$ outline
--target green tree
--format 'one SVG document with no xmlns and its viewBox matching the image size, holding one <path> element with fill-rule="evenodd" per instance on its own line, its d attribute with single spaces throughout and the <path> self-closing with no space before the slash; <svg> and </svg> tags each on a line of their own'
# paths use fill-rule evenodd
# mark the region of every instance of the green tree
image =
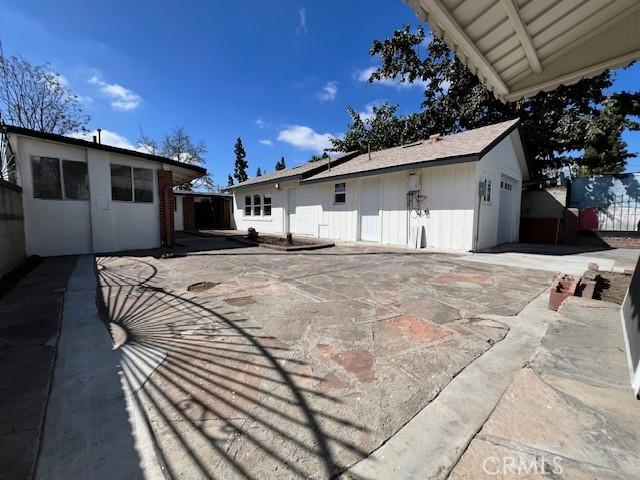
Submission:
<svg viewBox="0 0 640 480">
<path fill-rule="evenodd" d="M 246 171 L 248 167 L 248 163 L 246 159 L 246 153 L 244 148 L 240 137 L 238 137 L 234 147 L 235 161 L 234 172 L 233 176 L 238 183 L 248 180 L 248 176 Z"/>
<path fill-rule="evenodd" d="M 276 171 L 283 170 L 286 168 L 285 160 L 282 156 L 280 161 L 276 162 L 275 169 Z"/>
<path fill-rule="evenodd" d="M 258 177 L 262 176 L 262 172 L 260 168 L 261 167 L 258 167 L 256 173 L 256 177 Z"/>
<path fill-rule="evenodd" d="M 535 161 L 538 168 L 576 162 L 587 167 L 598 158 L 600 163 L 612 163 L 617 170 L 624 162 L 623 156 L 628 155 L 621 134 L 625 128 L 637 129 L 637 125 L 629 120 L 640 97 L 640 93 L 626 93 L 625 101 L 618 101 L 615 111 L 606 106 L 606 100 L 614 98 L 617 94 L 607 95 L 605 90 L 613 85 L 609 72 L 515 102 L 502 103 L 458 59 L 444 42 L 434 36 L 423 49 L 427 35 L 422 27 L 413 32 L 407 24 L 386 40 L 374 40 L 370 54 L 381 59 L 381 66 L 369 77 L 371 83 L 384 79 L 393 79 L 400 82 L 422 81 L 426 84 L 421 112 L 403 117 L 396 117 L 395 112 L 381 111 L 368 123 L 354 118 L 353 109 L 349 111 L 353 119 L 342 142 L 334 143 L 334 148 L 345 151 L 356 146 L 361 152 L 368 143 L 373 150 L 401 144 L 436 133 L 447 134 L 519 117 L 521 121 L 527 150 Z M 595 140 L 605 124 L 607 141 Z M 373 122 L 378 122 L 383 133 L 373 133 Z M 575 158 L 575 151 L 585 152 L 583 157 Z"/>
<path fill-rule="evenodd" d="M 228 177 L 227 182 L 227 186 L 229 187 L 234 185 L 234 180 L 231 174 L 229 174 Z"/>
</svg>

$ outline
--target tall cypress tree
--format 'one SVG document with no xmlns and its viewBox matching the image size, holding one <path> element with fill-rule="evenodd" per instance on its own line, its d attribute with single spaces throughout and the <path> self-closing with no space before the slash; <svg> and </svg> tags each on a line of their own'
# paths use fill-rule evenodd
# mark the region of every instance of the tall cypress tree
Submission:
<svg viewBox="0 0 640 480">
<path fill-rule="evenodd" d="M 276 171 L 283 170 L 286 168 L 285 160 L 283 156 L 282 156 L 280 161 L 276 162 L 275 169 Z"/>
<path fill-rule="evenodd" d="M 248 165 L 246 158 L 246 153 L 244 148 L 240 137 L 238 137 L 236 143 L 234 147 L 235 159 L 234 173 L 234 177 L 238 183 L 245 181 L 248 179 L 247 171 Z"/>
</svg>

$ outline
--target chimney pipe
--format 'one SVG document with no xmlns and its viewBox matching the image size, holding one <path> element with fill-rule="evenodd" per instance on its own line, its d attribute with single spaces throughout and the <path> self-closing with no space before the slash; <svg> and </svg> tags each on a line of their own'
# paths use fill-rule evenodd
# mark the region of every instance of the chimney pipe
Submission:
<svg viewBox="0 0 640 480">
<path fill-rule="evenodd" d="M 368 143 L 368 160 L 371 160 L 371 150 L 370 143 Z"/>
<path fill-rule="evenodd" d="M 98 137 L 98 143 L 101 144 L 101 131 L 103 131 L 99 128 L 97 129 Z"/>
</svg>

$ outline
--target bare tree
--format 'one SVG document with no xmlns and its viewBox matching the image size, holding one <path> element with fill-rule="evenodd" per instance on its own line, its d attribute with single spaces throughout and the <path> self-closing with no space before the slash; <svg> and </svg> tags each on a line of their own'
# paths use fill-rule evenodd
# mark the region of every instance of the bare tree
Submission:
<svg viewBox="0 0 640 480">
<path fill-rule="evenodd" d="M 205 156 L 207 152 L 206 145 L 201 141 L 196 143 L 184 127 L 175 127 L 159 141 L 148 136 L 141 130 L 140 135 L 137 141 L 138 145 L 152 154 L 162 156 L 191 165 L 205 166 L 206 162 Z M 220 189 L 214 183 L 211 174 L 207 173 L 208 174 L 179 187 L 188 190 L 204 190 L 215 191 Z"/>
<path fill-rule="evenodd" d="M 0 113 L 4 123 L 10 124 L 49 133 L 64 134 L 72 132 L 85 131 L 90 118 L 84 114 L 77 96 L 70 90 L 63 78 L 51 70 L 50 65 L 34 65 L 20 57 L 5 57 L 0 55 Z"/>
</svg>

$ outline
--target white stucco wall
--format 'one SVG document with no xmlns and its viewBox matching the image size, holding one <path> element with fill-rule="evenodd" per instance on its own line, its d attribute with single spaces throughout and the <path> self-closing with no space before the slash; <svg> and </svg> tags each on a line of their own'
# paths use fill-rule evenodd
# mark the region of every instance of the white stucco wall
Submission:
<svg viewBox="0 0 640 480">
<path fill-rule="evenodd" d="M 175 205 L 174 214 L 174 225 L 175 231 L 184 231 L 184 218 L 183 201 L 183 197 L 177 194 L 174 198 Z"/>
<path fill-rule="evenodd" d="M 495 246 L 498 241 L 498 227 L 500 203 L 500 183 L 502 174 L 515 180 L 512 192 L 514 196 L 511 211 L 512 220 L 511 236 L 510 241 L 515 242 L 519 237 L 520 211 L 523 172 L 517 160 L 516 145 L 518 132 L 514 131 L 483 157 L 476 165 L 476 185 L 485 177 L 490 177 L 492 181 L 492 198 L 490 203 L 481 202 L 480 206 L 478 240 L 477 249 Z"/>
<path fill-rule="evenodd" d="M 92 241 L 90 217 L 90 204 L 88 200 L 58 200 L 34 198 L 31 156 L 40 156 L 61 158 L 87 163 L 86 149 L 19 136 L 17 144 L 17 154 L 21 184 L 23 188 L 23 201 L 25 220 L 25 246 L 28 255 L 54 256 L 59 255 L 92 253 Z"/>
<path fill-rule="evenodd" d="M 160 243 L 159 197 L 157 187 L 157 170 L 164 167 L 161 163 L 88 148 L 21 136 L 14 142 L 18 160 L 20 182 L 23 188 L 23 200 L 25 215 L 26 254 L 46 256 L 105 252 L 158 247 Z M 85 162 L 88 166 L 90 200 L 53 200 L 34 198 L 31 165 L 31 156 L 43 156 Z M 125 165 L 153 170 L 154 200 L 150 203 L 119 202 L 111 200 L 111 164 Z"/>
</svg>

